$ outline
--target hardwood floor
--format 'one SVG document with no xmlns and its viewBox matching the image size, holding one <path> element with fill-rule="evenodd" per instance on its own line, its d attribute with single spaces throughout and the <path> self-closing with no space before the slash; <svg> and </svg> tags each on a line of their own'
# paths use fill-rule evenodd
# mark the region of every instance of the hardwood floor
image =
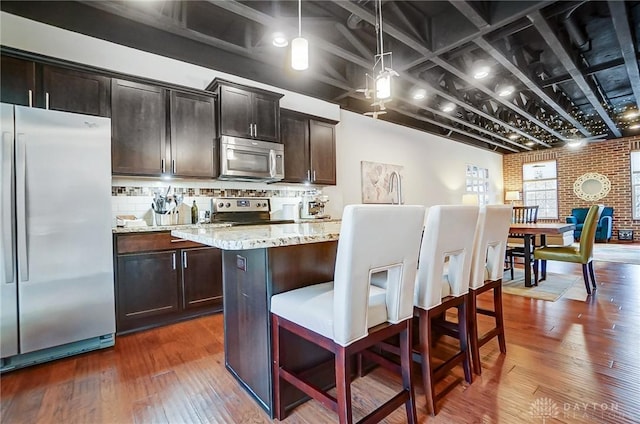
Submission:
<svg viewBox="0 0 640 424">
<path fill-rule="evenodd" d="M 426 416 L 424 395 L 418 371 L 416 381 L 417 409 L 420 422 L 449 423 L 639 423 L 640 417 L 640 265 L 595 262 L 595 268 L 599 286 L 597 294 L 586 301 L 566 299 L 550 302 L 503 294 L 508 354 L 500 356 L 497 341 L 490 342 L 481 349 L 483 374 L 470 385 L 463 382 L 461 368 L 437 385 L 438 390 L 460 379 L 440 402 L 437 417 Z M 224 368 L 222 315 L 216 315 L 117 338 L 115 347 L 4 374 L 0 377 L 1 423 L 266 423 L 271 421 Z M 374 403 L 382 401 L 400 388 L 400 379 L 379 369 L 353 383 L 354 419 L 362 418 Z M 298 407 L 284 422 L 291 423 L 336 423 L 336 415 L 312 400 Z M 549 262 L 549 271 L 581 275 L 580 266 Z M 384 422 L 402 424 L 405 420 L 404 409 L 400 408 Z M 488 297 L 480 297 L 480 304 L 485 304 Z M 489 322 L 480 317 L 480 327 Z"/>
</svg>

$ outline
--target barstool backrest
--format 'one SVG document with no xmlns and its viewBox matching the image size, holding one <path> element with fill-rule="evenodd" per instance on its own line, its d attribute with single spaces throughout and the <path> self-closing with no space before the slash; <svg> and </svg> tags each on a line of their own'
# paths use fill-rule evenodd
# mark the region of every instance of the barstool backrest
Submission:
<svg viewBox="0 0 640 424">
<path fill-rule="evenodd" d="M 504 261 L 507 241 L 512 213 L 512 205 L 490 205 L 481 208 L 475 233 L 470 284 L 470 288 L 477 288 L 483 286 L 485 280 L 495 281 L 503 278 L 504 268 Z"/>
<path fill-rule="evenodd" d="M 383 285 L 386 290 L 386 304 L 388 321 L 395 324 L 409 318 L 413 315 L 413 296 L 421 233 L 424 221 L 425 208 L 421 206 L 401 205 L 348 205 L 344 209 L 336 260 L 334 280 L 334 306 L 333 317 L 334 341 L 344 346 L 368 335 L 367 316 L 371 278 L 374 274 L 387 276 Z"/>
<path fill-rule="evenodd" d="M 418 274 L 414 304 L 423 309 L 429 309 L 442 303 L 443 283 L 450 286 L 448 292 L 453 296 L 459 296 L 468 292 L 473 245 L 473 241 L 479 210 L 478 206 L 464 205 L 437 205 L 429 208 L 421 245 Z"/>
</svg>

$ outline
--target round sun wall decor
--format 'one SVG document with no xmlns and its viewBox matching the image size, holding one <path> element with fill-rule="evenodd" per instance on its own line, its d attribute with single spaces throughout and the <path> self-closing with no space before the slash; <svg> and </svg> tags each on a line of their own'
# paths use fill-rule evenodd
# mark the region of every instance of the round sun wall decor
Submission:
<svg viewBox="0 0 640 424">
<path fill-rule="evenodd" d="M 590 201 L 597 201 L 607 196 L 611 188 L 611 182 L 606 176 L 598 173 L 585 173 L 574 182 L 573 189 L 577 197 L 583 200 Z"/>
</svg>

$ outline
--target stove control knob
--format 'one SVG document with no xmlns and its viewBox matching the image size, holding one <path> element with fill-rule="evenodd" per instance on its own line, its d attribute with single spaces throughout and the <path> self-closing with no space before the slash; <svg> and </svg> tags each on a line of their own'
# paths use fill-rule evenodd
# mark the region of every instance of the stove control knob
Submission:
<svg viewBox="0 0 640 424">
<path fill-rule="evenodd" d="M 256 207 L 258 207 L 258 208 L 262 206 L 262 204 L 260 203 L 256 203 Z"/>
<path fill-rule="evenodd" d="M 220 202 L 219 204 L 218 202 L 218 207 L 220 208 L 224 207 L 224 203 Z"/>
<path fill-rule="evenodd" d="M 228 209 L 231 205 L 230 203 L 226 203 L 225 205 Z"/>
</svg>

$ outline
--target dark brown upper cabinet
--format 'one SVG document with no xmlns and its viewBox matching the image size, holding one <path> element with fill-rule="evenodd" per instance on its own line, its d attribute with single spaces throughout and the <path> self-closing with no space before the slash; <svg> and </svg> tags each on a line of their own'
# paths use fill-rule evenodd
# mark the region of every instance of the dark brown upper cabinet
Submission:
<svg viewBox="0 0 640 424">
<path fill-rule="evenodd" d="M 219 135 L 223 135 L 275 142 L 280 142 L 280 114 L 279 99 L 284 95 L 268 91 L 245 86 L 227 81 L 216 79 L 206 89 L 215 92 L 218 97 L 218 105 L 217 120 L 219 127 Z"/>
<path fill-rule="evenodd" d="M 112 85 L 112 170 L 113 174 L 213 178 L 217 175 L 215 100 L 213 96 L 191 93 L 128 81 L 114 79 Z"/>
<path fill-rule="evenodd" d="M 173 176 L 212 178 L 218 175 L 218 157 L 216 147 L 215 101 L 212 96 L 199 95 L 171 90 L 170 100 L 171 156 L 171 172 Z"/>
<path fill-rule="evenodd" d="M 27 106 L 34 106 L 36 86 L 35 66 L 34 62 L 3 55 L 0 61 L 0 99 L 2 103 L 6 103 Z"/>
<path fill-rule="evenodd" d="M 112 173 L 117 174 L 159 176 L 167 170 L 166 134 L 167 130 L 166 107 L 166 89 L 159 87 L 117 79 L 112 79 Z"/>
<path fill-rule="evenodd" d="M 106 117 L 110 117 L 110 78 L 85 72 L 60 68 L 44 65 L 42 74 L 43 78 L 43 90 L 39 93 L 40 102 L 44 101 L 45 107 L 49 109 Z"/>
<path fill-rule="evenodd" d="M 109 99 L 110 85 L 110 78 L 89 72 L 75 70 L 42 64 L 38 64 L 32 61 L 2 55 L 1 62 L 1 102 L 43 108 L 54 110 L 91 115 L 110 117 L 110 103 Z"/>
<path fill-rule="evenodd" d="M 300 183 L 309 183 L 323 185 L 336 185 L 336 180 L 335 121 L 327 121 L 307 115 L 287 110 L 283 110 L 281 114 L 281 136 L 285 149 L 285 182 Z"/>
</svg>

